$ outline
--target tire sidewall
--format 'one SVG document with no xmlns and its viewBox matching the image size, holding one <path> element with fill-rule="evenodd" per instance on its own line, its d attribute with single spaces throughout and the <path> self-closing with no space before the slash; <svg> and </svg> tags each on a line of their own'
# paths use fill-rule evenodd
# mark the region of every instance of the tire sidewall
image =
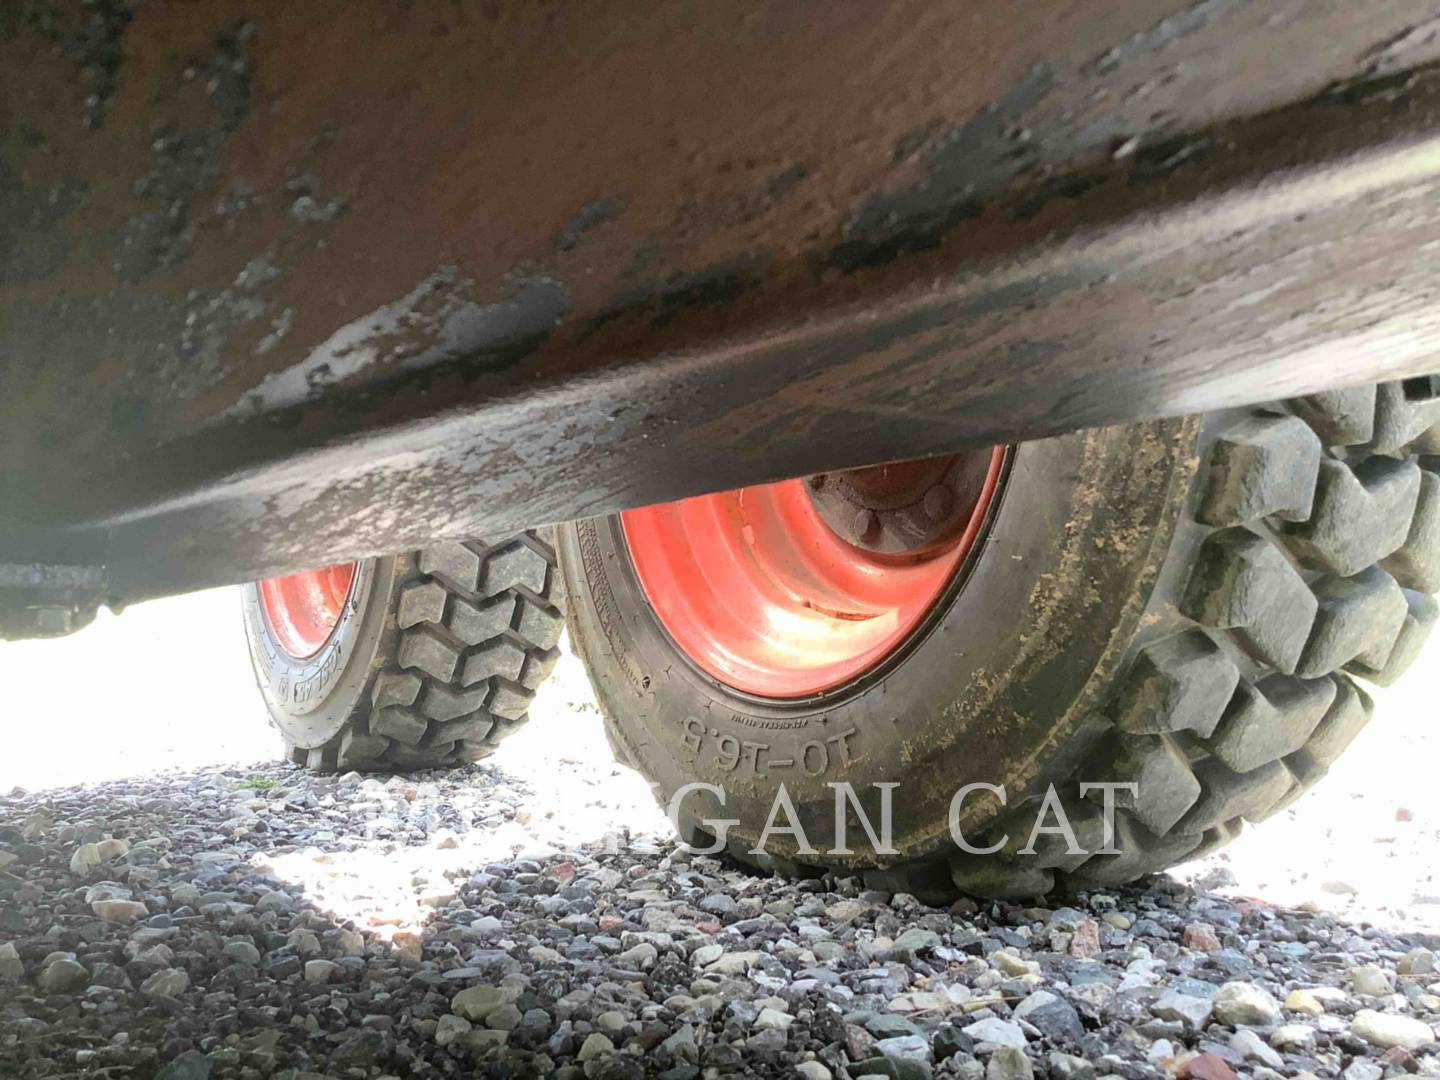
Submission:
<svg viewBox="0 0 1440 1080">
<path fill-rule="evenodd" d="M 893 844 L 909 860 L 948 846 L 950 799 L 970 782 L 1003 785 L 1010 806 L 1041 789 L 1057 759 L 1077 756 L 1076 746 L 1138 628 L 1197 467 L 1195 420 L 1093 430 L 1016 447 L 1006 488 L 962 585 L 887 669 L 849 693 L 803 703 L 759 702 L 722 687 L 682 656 L 656 619 L 632 567 L 617 517 L 562 526 L 559 537 L 571 600 L 572 644 L 583 653 L 617 749 L 658 787 L 666 803 L 683 784 L 700 782 L 724 789 L 724 803 L 707 791 L 692 792 L 682 805 L 681 828 L 706 820 L 738 819 L 729 836 L 749 847 L 769 817 L 782 783 L 812 846 L 825 849 L 835 834 L 836 782 L 850 783 L 872 821 L 880 821 L 881 783 L 899 783 L 892 796 Z M 965 801 L 959 824 L 970 837 L 1001 809 L 988 795 Z M 884 865 L 852 822 L 848 856 L 826 856 L 831 864 Z M 770 836 L 766 852 L 804 859 L 791 836 Z"/>
<path fill-rule="evenodd" d="M 303 749 L 321 748 L 336 737 L 352 715 L 369 682 L 387 625 L 396 571 L 396 559 L 387 557 L 361 561 L 339 622 L 323 647 L 311 657 L 296 660 L 278 645 L 263 609 L 257 583 L 242 586 L 243 618 L 253 671 L 272 719 L 289 743 Z"/>
</svg>

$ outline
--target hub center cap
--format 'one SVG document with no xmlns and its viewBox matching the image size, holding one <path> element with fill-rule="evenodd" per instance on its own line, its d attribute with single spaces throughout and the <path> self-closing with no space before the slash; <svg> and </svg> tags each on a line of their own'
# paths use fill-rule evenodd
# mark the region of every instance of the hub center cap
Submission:
<svg viewBox="0 0 1440 1080">
<path fill-rule="evenodd" d="M 953 540 L 964 531 L 985 489 L 994 451 L 989 450 L 903 462 L 810 476 L 805 485 L 820 516 L 842 539 L 866 551 L 893 556 L 922 556 Z"/>
</svg>

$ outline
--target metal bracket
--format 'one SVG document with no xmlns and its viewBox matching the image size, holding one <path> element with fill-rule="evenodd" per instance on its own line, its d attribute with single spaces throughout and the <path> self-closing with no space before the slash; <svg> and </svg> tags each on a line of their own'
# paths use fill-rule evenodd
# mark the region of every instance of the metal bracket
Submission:
<svg viewBox="0 0 1440 1080">
<path fill-rule="evenodd" d="M 37 563 L 0 563 L 0 639 L 8 640 L 65 635 L 79 629 L 93 620 L 105 595 L 107 576 L 104 566 Z"/>
</svg>

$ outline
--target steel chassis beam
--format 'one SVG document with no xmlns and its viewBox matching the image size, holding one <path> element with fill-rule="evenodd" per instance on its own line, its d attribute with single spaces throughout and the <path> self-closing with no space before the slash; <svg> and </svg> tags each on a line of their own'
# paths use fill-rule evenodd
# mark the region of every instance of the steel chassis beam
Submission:
<svg viewBox="0 0 1440 1080">
<path fill-rule="evenodd" d="M 64 3 L 0 20 L 0 596 L 137 599 L 416 546 L 442 535 L 482 535 L 767 480 L 1425 373 L 1440 366 L 1440 77 L 1430 5 L 1395 3 L 1360 20 L 1352 4 L 980 4 L 967 11 L 863 5 L 792 17 L 794 5 L 589 5 L 581 15 L 517 5 L 454 21 L 427 7 L 344 19 L 318 5 L 232 4 L 169 17 L 116 4 L 87 24 Z M 321 62 L 368 41 L 367 63 L 343 73 Z M 954 60 L 977 41 L 991 50 L 977 69 Z M 494 124 L 472 124 L 455 95 Z"/>
</svg>

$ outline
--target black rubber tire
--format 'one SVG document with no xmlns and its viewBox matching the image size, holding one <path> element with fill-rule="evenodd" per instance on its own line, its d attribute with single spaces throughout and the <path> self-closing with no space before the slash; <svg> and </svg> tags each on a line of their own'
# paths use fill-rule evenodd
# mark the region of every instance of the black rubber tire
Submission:
<svg viewBox="0 0 1440 1080">
<path fill-rule="evenodd" d="M 244 621 L 256 680 L 291 761 L 321 771 L 401 771 L 452 766 L 479 760 L 525 721 L 535 691 L 555 667 L 564 623 L 562 586 L 554 549 L 540 533 L 528 532 L 496 542 L 442 542 L 415 553 L 362 561 L 340 622 L 321 651 L 300 662 L 277 646 L 253 584 L 243 587 Z"/>
<path fill-rule="evenodd" d="M 1319 779 L 1369 719 L 1373 703 L 1353 676 L 1387 685 L 1411 662 L 1438 615 L 1431 593 L 1440 588 L 1440 457 L 1440 403 L 1410 402 L 1399 382 L 1180 421 L 1090 431 L 1015 447 L 1008 482 L 978 555 L 931 621 L 887 668 L 843 691 L 800 703 L 759 702 L 735 693 L 701 673 L 673 646 L 640 591 L 616 518 L 562 527 L 556 541 L 569 592 L 571 644 L 586 662 L 616 754 L 647 776 L 663 804 L 686 782 L 720 785 L 727 803 L 701 791 L 683 803 L 682 834 L 703 844 L 713 832 L 704 822 L 733 818 L 728 847 L 738 858 L 795 874 L 833 867 L 863 870 L 870 884 L 940 902 L 958 893 L 1017 896 L 1121 884 L 1212 849 L 1286 805 Z M 1060 835 L 1040 835 L 1033 854 L 1022 854 L 1048 786 L 1053 785 L 1085 851 L 1101 848 L 1101 791 L 1081 797 L 1079 781 L 1138 782 L 1138 798 L 1117 792 L 1117 855 L 1070 855 Z M 833 854 L 834 780 L 851 782 L 873 821 L 880 816 L 876 783 L 899 782 L 891 856 L 878 855 L 852 820 L 848 855 Z M 988 796 L 967 799 L 958 824 L 974 844 L 1012 838 L 993 856 L 964 855 L 949 839 L 949 799 L 972 781 L 1004 785 L 1008 803 Z M 789 836 L 771 837 L 761 858 L 750 854 L 782 780 L 816 856 L 803 854 Z"/>
</svg>

